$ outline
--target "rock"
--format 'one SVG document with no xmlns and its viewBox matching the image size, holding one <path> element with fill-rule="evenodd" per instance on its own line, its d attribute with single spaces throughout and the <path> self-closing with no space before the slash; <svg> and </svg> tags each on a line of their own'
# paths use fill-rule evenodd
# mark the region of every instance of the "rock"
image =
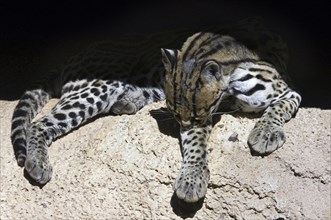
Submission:
<svg viewBox="0 0 331 220">
<path fill-rule="evenodd" d="M 173 196 L 172 186 L 180 166 L 181 158 L 178 137 L 178 127 L 170 115 L 163 114 L 164 102 L 158 103 L 145 107 L 135 115 L 111 116 L 99 118 L 75 130 L 54 142 L 49 149 L 50 158 L 54 167 L 53 179 L 42 188 L 32 185 L 24 178 L 22 169 L 16 165 L 10 139 L 10 123 L 13 110 L 17 102 L 0 101 L 1 125 L 1 197 L 1 219 L 172 219 L 181 219 L 176 213 L 180 213 L 181 206 Z M 331 111 L 310 108 L 299 110 L 297 116 L 285 125 L 287 140 L 283 147 L 270 155 L 265 157 L 252 156 L 246 142 L 249 132 L 253 127 L 256 119 L 226 115 L 214 126 L 209 142 L 209 162 L 211 177 L 205 199 L 198 204 L 185 205 L 189 212 L 185 215 L 199 219 L 331 219 L 330 206 L 330 165 L 331 161 L 330 134 Z M 52 100 L 44 109 L 41 114 L 45 114 L 57 100 Z M 235 141 L 228 141 L 233 134 L 239 134 Z"/>
</svg>

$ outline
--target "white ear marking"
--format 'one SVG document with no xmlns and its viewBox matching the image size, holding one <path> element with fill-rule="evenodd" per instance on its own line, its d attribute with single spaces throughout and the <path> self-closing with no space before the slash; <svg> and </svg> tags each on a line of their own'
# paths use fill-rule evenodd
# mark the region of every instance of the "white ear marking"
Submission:
<svg viewBox="0 0 331 220">
<path fill-rule="evenodd" d="M 170 72 L 176 64 L 177 60 L 177 50 L 167 49 L 161 48 L 162 57 L 162 61 L 167 71 Z"/>
<path fill-rule="evenodd" d="M 172 56 L 176 55 L 175 54 L 174 50 L 170 49 L 163 49 L 170 54 Z"/>
</svg>

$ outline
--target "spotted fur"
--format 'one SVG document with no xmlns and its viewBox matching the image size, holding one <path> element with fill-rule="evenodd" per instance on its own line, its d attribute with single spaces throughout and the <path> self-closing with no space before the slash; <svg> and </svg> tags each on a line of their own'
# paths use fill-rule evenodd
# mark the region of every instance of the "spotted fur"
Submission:
<svg viewBox="0 0 331 220">
<path fill-rule="evenodd" d="M 30 177 L 39 184 L 45 184 L 51 179 L 53 171 L 48 154 L 48 147 L 56 138 L 64 135 L 91 119 L 102 114 L 134 114 L 147 104 L 166 99 L 167 106 L 181 126 L 180 132 L 183 157 L 182 166 L 174 185 L 174 189 L 178 197 L 188 202 L 194 202 L 205 196 L 210 173 L 208 169 L 207 152 L 207 143 L 212 127 L 212 114 L 222 106 L 247 112 L 263 111 L 262 117 L 256 124 L 248 139 L 252 152 L 262 155 L 270 153 L 280 147 L 286 141 L 282 126 L 297 111 L 301 98 L 285 82 L 282 73 L 285 69 L 283 63 L 285 57 L 283 44 L 272 36 L 268 38 L 281 46 L 277 54 L 273 54 L 272 59 L 265 59 L 264 55 L 269 53 L 260 50 L 259 37 L 252 41 L 257 49 L 257 54 L 231 37 L 202 32 L 195 34 L 187 39 L 187 31 L 177 32 L 171 35 L 162 33 L 150 36 L 136 35 L 110 42 L 96 44 L 71 59 L 54 74 L 50 74 L 36 87 L 25 92 L 19 101 L 13 113 L 11 138 L 18 165 L 25 168 Z M 60 98 L 58 104 L 45 116 L 32 122 L 33 118 L 51 98 Z M 242 35 L 235 31 L 235 35 L 249 36 L 259 32 L 263 37 L 266 32 L 260 30 L 260 26 L 249 24 L 254 27 L 251 31 L 245 30 Z M 180 50 L 162 49 L 159 53 L 161 45 L 179 47 L 185 42 Z M 271 60 L 282 64 L 273 67 Z"/>
<path fill-rule="evenodd" d="M 298 109 L 301 99 L 300 95 L 289 87 L 272 64 L 261 60 L 259 56 L 232 37 L 209 33 L 200 32 L 188 38 L 180 50 L 162 49 L 163 61 L 167 72 L 165 82 L 165 90 L 167 107 L 175 116 L 181 127 L 181 134 L 183 153 L 183 163 L 179 174 L 174 185 L 174 189 L 178 197 L 188 202 L 195 202 L 204 197 L 206 193 L 209 177 L 207 154 L 207 143 L 211 128 L 213 114 L 224 103 L 229 108 L 246 112 L 258 112 L 263 111 L 263 115 L 256 124 L 248 138 L 248 143 L 253 153 L 260 155 L 268 154 L 282 146 L 285 141 L 283 126 L 286 121 L 290 120 Z"/>
<path fill-rule="evenodd" d="M 112 42 L 98 43 L 92 46 L 85 51 L 71 58 L 60 71 L 50 75 L 36 89 L 26 91 L 15 108 L 12 120 L 12 141 L 18 165 L 24 168 L 33 179 L 40 184 L 44 184 L 50 180 L 53 170 L 48 157 L 48 147 L 56 138 L 65 134 L 96 116 L 103 114 L 134 114 L 144 106 L 151 103 L 166 99 L 161 85 L 164 68 L 160 60 L 158 44 L 146 37 L 138 35 Z M 51 112 L 40 119 L 33 122 L 31 121 L 50 98 L 61 98 Z M 139 41 L 133 50 L 128 42 L 134 41 Z M 179 40 L 174 37 L 170 42 L 175 42 Z M 157 39 L 162 36 L 153 36 Z M 139 54 L 143 50 L 143 55 Z M 117 50 L 120 46 L 121 51 Z M 123 65 L 127 63 L 131 65 Z"/>
</svg>

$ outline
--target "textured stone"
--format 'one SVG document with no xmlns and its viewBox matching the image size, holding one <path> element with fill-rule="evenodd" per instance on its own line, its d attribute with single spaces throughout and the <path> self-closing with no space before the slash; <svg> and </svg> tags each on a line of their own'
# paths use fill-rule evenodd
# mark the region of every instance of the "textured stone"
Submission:
<svg viewBox="0 0 331 220">
<path fill-rule="evenodd" d="M 184 212 L 187 206 L 182 204 L 173 197 L 172 186 L 180 166 L 181 158 L 178 137 L 178 127 L 171 116 L 163 113 L 164 102 L 154 104 L 146 107 L 135 115 L 111 116 L 99 118 L 77 129 L 54 142 L 49 149 L 50 158 L 54 167 L 53 179 L 42 188 L 32 185 L 24 178 L 22 169 L 16 165 L 10 139 L 10 121 L 16 102 L 0 101 L 1 151 L 1 170 L 0 219 L 174 219 L 181 219 L 174 213 Z M 251 155 L 246 142 L 248 135 L 256 120 L 234 115 L 223 115 L 221 120 L 215 124 L 209 142 L 209 163 L 211 175 L 206 198 L 198 204 L 191 204 L 197 212 L 187 214 L 195 219 L 331 219 L 330 184 L 331 142 L 330 138 L 331 110 L 310 109 L 301 109 L 295 118 L 285 125 L 287 139 L 284 146 L 269 156 L 257 157 Z M 44 109 L 42 114 L 46 113 L 57 100 L 52 100 Z"/>
</svg>

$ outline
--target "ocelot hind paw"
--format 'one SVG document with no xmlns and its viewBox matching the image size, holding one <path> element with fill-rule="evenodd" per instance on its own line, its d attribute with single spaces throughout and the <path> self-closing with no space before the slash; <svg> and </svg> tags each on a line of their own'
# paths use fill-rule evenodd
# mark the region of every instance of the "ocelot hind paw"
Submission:
<svg viewBox="0 0 331 220">
<path fill-rule="evenodd" d="M 53 171 L 53 169 L 51 165 L 49 163 L 47 164 L 43 162 L 39 162 L 38 160 L 34 159 L 27 159 L 25 162 L 25 169 L 30 177 L 36 182 L 40 184 L 46 184 L 51 179 Z"/>
</svg>

